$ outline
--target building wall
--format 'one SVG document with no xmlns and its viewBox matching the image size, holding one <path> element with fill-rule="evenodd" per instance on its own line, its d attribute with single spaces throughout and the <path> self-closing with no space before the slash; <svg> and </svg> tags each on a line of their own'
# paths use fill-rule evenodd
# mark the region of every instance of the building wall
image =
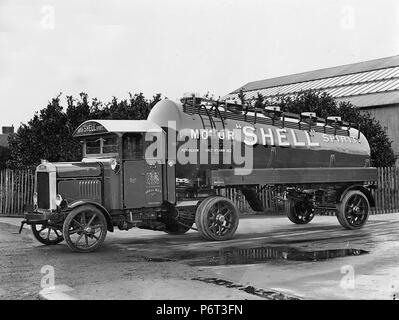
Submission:
<svg viewBox="0 0 399 320">
<path fill-rule="evenodd" d="M 2 134 L 8 135 L 9 134 L 13 134 L 14 132 L 14 126 L 3 126 L 2 129 Z"/>
<path fill-rule="evenodd" d="M 8 148 L 8 135 L 0 134 L 0 147 L 7 148 Z"/>
<path fill-rule="evenodd" d="M 397 157 L 396 165 L 399 167 L 399 104 L 393 104 L 395 105 L 378 106 L 370 108 L 365 108 L 361 109 L 371 113 L 375 118 L 375 119 L 379 121 L 383 127 L 386 127 L 387 132 L 389 136 L 392 141 L 392 147 Z"/>
</svg>

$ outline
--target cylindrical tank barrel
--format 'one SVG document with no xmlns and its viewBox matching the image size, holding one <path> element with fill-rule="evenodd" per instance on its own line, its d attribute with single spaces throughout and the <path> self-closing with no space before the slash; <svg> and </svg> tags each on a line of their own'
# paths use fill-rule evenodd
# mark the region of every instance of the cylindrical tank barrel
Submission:
<svg viewBox="0 0 399 320">
<path fill-rule="evenodd" d="M 217 113 L 213 110 L 200 112 L 184 112 L 182 104 L 166 99 L 157 103 L 150 112 L 148 119 L 167 130 L 175 130 L 179 140 L 179 135 L 188 137 L 183 141 L 192 140 L 198 142 L 214 137 L 222 141 L 238 142 L 252 149 L 253 168 L 278 168 L 343 167 L 363 167 L 368 165 L 370 156 L 370 148 L 366 138 L 354 128 L 341 127 L 338 131 L 331 126 L 327 126 L 322 123 L 314 123 L 310 126 L 306 123 L 299 124 L 297 119 L 286 118 L 274 125 L 259 121 L 260 117 L 271 120 L 264 115 L 258 114 L 258 121 L 252 116 L 251 121 L 245 121 L 244 116 L 239 117 L 229 112 Z M 199 158 L 202 151 L 198 148 L 191 148 L 190 152 L 197 152 Z M 225 152 L 225 148 L 220 148 L 219 152 Z M 182 146 L 183 142 L 177 144 Z"/>
</svg>

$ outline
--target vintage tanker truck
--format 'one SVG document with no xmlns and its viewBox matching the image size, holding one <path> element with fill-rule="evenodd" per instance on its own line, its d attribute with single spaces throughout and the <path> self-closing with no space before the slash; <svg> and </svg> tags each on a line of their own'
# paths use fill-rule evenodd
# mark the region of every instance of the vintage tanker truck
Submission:
<svg viewBox="0 0 399 320">
<path fill-rule="evenodd" d="M 64 163 L 51 163 L 44 160 L 36 169 L 36 191 L 34 195 L 34 206 L 27 211 L 21 226 L 29 224 L 36 239 L 46 245 L 57 244 L 64 240 L 73 251 L 90 252 L 100 247 L 108 233 L 117 228 L 127 230 L 133 227 L 164 231 L 170 234 L 182 234 L 193 228 L 208 240 L 227 240 L 233 236 L 239 224 L 239 214 L 235 203 L 220 194 L 223 188 L 229 187 L 244 195 L 252 209 L 259 211 L 263 210 L 258 194 L 262 188 L 277 188 L 285 202 L 287 216 L 295 224 L 307 224 L 318 212 L 334 211 L 340 224 L 347 229 L 359 229 L 366 223 L 370 209 L 376 204 L 370 191 L 375 185 L 377 173 L 375 168 L 370 167 L 370 150 L 368 142 L 361 132 L 337 117 L 320 118 L 310 112 L 299 115 L 283 113 L 276 107 L 257 108 L 246 105 L 189 96 L 177 103 L 167 99 L 160 101 L 154 106 L 146 120 L 91 120 L 80 125 L 74 133 L 77 143 L 82 143 L 83 157 L 82 162 Z"/>
</svg>

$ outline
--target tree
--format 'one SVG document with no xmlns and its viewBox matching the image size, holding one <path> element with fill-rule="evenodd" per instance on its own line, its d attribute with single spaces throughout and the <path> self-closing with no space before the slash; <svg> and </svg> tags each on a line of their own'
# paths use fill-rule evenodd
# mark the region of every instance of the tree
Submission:
<svg viewBox="0 0 399 320">
<path fill-rule="evenodd" d="M 104 104 L 94 97 L 90 102 L 87 93 L 81 93 L 77 99 L 71 96 L 66 97 L 67 106 L 65 110 L 61 105 L 60 100 L 61 94 L 49 101 L 47 107 L 37 112 L 27 124 L 22 124 L 15 134 L 11 135 L 9 139 L 10 157 L 6 165 L 11 168 L 17 168 L 34 167 L 43 159 L 50 161 L 80 161 L 81 157 L 81 147 L 79 142 L 72 137 L 73 133 L 78 126 L 83 122 L 90 119 L 146 119 L 151 109 L 161 98 L 160 94 L 155 95 L 151 100 L 146 99 L 142 93 L 138 94 L 134 94 L 129 93 L 129 99 L 119 101 L 114 96 L 111 102 Z"/>
<path fill-rule="evenodd" d="M 301 112 L 308 111 L 315 112 L 320 117 L 326 118 L 329 116 L 340 116 L 342 120 L 360 126 L 360 130 L 365 136 L 370 144 L 372 165 L 378 167 L 386 167 L 394 165 L 395 161 L 395 156 L 391 144 L 392 142 L 387 135 L 386 131 L 376 119 L 368 112 L 361 111 L 349 102 L 342 102 L 338 103 L 330 94 L 314 91 L 305 91 L 293 96 L 280 96 L 273 102 L 265 98 L 259 94 L 255 102 L 258 105 L 264 106 L 272 104 L 280 107 L 282 111 L 300 114 Z"/>
</svg>

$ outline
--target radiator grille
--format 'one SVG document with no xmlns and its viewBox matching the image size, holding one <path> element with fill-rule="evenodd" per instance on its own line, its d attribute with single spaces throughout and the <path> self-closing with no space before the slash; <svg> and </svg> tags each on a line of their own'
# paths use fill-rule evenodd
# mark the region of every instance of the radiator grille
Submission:
<svg viewBox="0 0 399 320">
<path fill-rule="evenodd" d="M 100 197 L 101 188 L 99 180 L 87 180 L 83 181 L 79 181 L 79 196 L 84 199 L 96 199 Z"/>
<path fill-rule="evenodd" d="M 49 179 L 49 173 L 47 172 L 37 172 L 37 188 L 38 204 L 38 208 L 43 209 L 49 209 L 50 207 L 50 200 Z"/>
</svg>

